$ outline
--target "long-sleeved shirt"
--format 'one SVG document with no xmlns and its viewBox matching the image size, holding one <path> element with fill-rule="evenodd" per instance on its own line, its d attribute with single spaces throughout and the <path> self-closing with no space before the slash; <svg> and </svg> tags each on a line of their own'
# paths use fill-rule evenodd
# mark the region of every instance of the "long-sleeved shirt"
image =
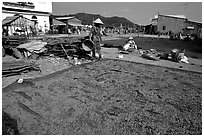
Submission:
<svg viewBox="0 0 204 137">
<path fill-rule="evenodd" d="M 97 27 L 95 27 L 95 26 L 91 28 L 89 36 L 93 41 L 102 41 L 101 34 L 101 29 Z"/>
</svg>

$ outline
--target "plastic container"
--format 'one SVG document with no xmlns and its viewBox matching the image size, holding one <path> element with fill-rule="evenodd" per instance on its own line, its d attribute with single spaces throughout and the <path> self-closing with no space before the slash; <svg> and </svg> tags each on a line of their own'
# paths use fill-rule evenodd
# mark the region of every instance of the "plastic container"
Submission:
<svg viewBox="0 0 204 137">
<path fill-rule="evenodd" d="M 21 78 L 19 79 L 18 80 L 17 82 L 20 84 L 23 83 L 23 79 Z"/>
<path fill-rule="evenodd" d="M 123 55 L 119 55 L 118 58 L 123 58 Z"/>
</svg>

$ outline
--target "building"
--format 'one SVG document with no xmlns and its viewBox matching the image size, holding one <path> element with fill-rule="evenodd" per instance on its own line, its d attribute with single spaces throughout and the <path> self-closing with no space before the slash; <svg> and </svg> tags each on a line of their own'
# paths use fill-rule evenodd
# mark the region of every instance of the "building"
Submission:
<svg viewBox="0 0 204 137">
<path fill-rule="evenodd" d="M 46 32 L 50 29 L 50 17 L 49 19 L 51 12 L 52 14 L 52 2 L 47 2 L 49 1 L 43 2 L 37 2 L 33 1 L 35 2 L 2 2 L 2 18 L 3 20 L 7 18 L 7 17 L 12 18 L 12 16 L 21 16 L 27 19 L 27 20 L 31 20 L 31 21 L 35 22 L 35 26 L 37 30 L 37 31 L 45 33 Z M 10 26 L 9 32 L 10 31 L 12 30 L 15 31 L 14 28 L 16 26 Z"/>
<path fill-rule="evenodd" d="M 151 20 L 152 30 L 155 32 L 159 32 L 164 34 L 166 33 L 173 32 L 175 34 L 181 32 L 190 34 L 194 34 L 199 35 L 200 32 L 202 27 L 202 23 L 197 22 L 193 21 L 189 21 L 184 15 L 162 15 L 158 14 Z"/>
</svg>

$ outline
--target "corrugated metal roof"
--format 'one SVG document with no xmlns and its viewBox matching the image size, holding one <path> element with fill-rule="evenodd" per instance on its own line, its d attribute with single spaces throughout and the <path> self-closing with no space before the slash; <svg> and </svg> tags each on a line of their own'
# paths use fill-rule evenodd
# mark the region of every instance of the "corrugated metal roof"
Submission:
<svg viewBox="0 0 204 137">
<path fill-rule="evenodd" d="M 34 25 L 34 22 L 26 18 L 21 15 L 17 16 L 9 16 L 5 18 L 2 22 L 2 24 L 3 26 L 8 25 L 22 26 L 23 25 Z"/>
<path fill-rule="evenodd" d="M 187 19 L 185 15 L 162 15 L 160 14 L 159 16 L 164 16 L 169 17 L 178 18 Z M 157 19 L 158 17 L 158 14 L 157 16 L 156 14 L 154 19 Z"/>
<path fill-rule="evenodd" d="M 184 15 L 164 15 L 166 16 L 178 18 L 184 18 L 185 20 L 186 16 Z"/>
<path fill-rule="evenodd" d="M 6 17 L 2 22 L 2 25 L 6 25 L 9 24 L 14 21 L 21 16 L 10 16 Z"/>
<path fill-rule="evenodd" d="M 76 17 L 58 17 L 55 19 L 62 20 L 68 20 Z"/>
<path fill-rule="evenodd" d="M 188 20 L 188 22 L 194 22 L 192 23 L 202 24 L 202 22 L 195 21 L 191 20 Z"/>
</svg>

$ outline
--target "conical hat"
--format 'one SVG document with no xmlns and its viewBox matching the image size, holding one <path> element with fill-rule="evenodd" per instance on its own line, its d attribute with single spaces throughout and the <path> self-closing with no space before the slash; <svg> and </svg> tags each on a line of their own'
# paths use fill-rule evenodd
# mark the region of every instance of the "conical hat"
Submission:
<svg viewBox="0 0 204 137">
<path fill-rule="evenodd" d="M 103 24 L 103 23 L 100 19 L 99 17 L 98 20 L 97 18 L 94 22 L 93 20 L 93 23 Z"/>
<path fill-rule="evenodd" d="M 133 37 L 129 37 L 129 40 L 133 40 Z"/>
</svg>

